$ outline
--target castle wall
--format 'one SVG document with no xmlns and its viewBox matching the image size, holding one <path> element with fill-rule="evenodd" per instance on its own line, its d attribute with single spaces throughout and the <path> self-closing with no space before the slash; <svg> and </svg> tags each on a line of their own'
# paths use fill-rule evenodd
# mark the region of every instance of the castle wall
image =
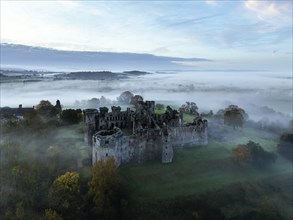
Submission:
<svg viewBox="0 0 293 220">
<path fill-rule="evenodd" d="M 160 131 L 152 132 L 141 132 L 137 134 L 128 136 L 124 136 L 121 131 L 120 131 L 112 135 L 103 136 L 99 135 L 99 132 L 93 136 L 92 160 L 94 164 L 98 160 L 105 160 L 109 157 L 113 156 L 115 159 L 117 165 L 120 165 L 122 163 L 127 163 L 131 161 L 139 163 L 145 162 L 147 160 L 155 159 L 161 157 L 162 149 L 162 140 L 159 134 Z"/>
<path fill-rule="evenodd" d="M 133 135 L 128 136 L 124 136 L 121 130 L 119 129 L 113 134 L 103 136 L 98 134 L 101 132 L 96 133 L 93 137 L 92 159 L 94 164 L 98 160 L 105 160 L 109 157 L 114 157 L 117 165 L 132 162 L 142 163 L 148 160 L 159 159 L 164 163 L 168 163 L 172 162 L 174 154 L 174 148 L 179 147 L 192 147 L 200 145 L 207 145 L 208 141 L 207 136 L 207 130 L 206 126 L 199 130 L 199 127 L 195 125 L 189 125 L 191 126 L 169 128 L 167 133 L 165 134 L 160 130 L 149 130 L 141 131 Z"/>
<path fill-rule="evenodd" d="M 191 126 L 174 127 L 170 128 L 171 141 L 174 147 L 181 147 L 199 145 L 207 145 L 208 141 L 207 126 L 204 126 L 201 128 L 195 125 L 189 125 Z"/>
</svg>

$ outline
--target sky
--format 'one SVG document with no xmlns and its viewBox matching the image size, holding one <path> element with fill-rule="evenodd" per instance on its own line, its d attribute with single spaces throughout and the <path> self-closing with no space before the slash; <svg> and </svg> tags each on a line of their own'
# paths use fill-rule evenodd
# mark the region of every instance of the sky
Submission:
<svg viewBox="0 0 293 220">
<path fill-rule="evenodd" d="M 64 50 L 93 51 L 147 53 L 156 55 L 189 58 L 206 58 L 215 62 L 185 62 L 180 64 L 184 65 L 205 68 L 248 69 L 282 71 L 292 72 L 292 1 L 275 0 L 265 1 L 240 0 L 230 1 L 217 0 L 177 1 L 173 0 L 157 1 L 33 1 L 15 1 L 1 0 L 1 43 L 10 43 L 46 47 Z"/>
</svg>

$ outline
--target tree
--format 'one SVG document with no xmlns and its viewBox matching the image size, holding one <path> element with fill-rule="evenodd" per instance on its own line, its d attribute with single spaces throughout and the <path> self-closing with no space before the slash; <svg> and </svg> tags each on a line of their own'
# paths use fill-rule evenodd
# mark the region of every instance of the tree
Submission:
<svg viewBox="0 0 293 220">
<path fill-rule="evenodd" d="M 54 112 L 53 107 L 54 107 L 51 103 L 50 101 L 46 100 L 41 100 L 39 104 L 36 107 L 37 110 L 40 115 L 46 117 L 51 117 Z"/>
<path fill-rule="evenodd" d="M 262 167 L 271 163 L 275 162 L 277 155 L 272 152 L 268 152 L 263 149 L 259 144 L 252 141 L 250 141 L 245 145 L 238 145 L 236 148 L 232 149 L 232 159 L 241 165 L 246 165 L 250 164 L 256 166 Z"/>
<path fill-rule="evenodd" d="M 22 202 L 20 202 L 16 204 L 15 216 L 16 218 L 14 219 L 20 219 L 18 220 L 24 219 L 25 214 L 25 210 Z"/>
<path fill-rule="evenodd" d="M 1 164 L 0 165 L 11 163 L 11 164 L 15 164 L 19 159 L 21 151 L 20 144 L 16 142 L 12 141 L 8 141 L 10 142 L 5 142 L 0 144 L 0 160 Z"/>
<path fill-rule="evenodd" d="M 253 165 L 260 166 L 264 166 L 275 162 L 277 155 L 272 152 L 265 151 L 262 146 L 257 143 L 253 142 L 254 141 L 249 141 L 246 145 L 251 155 L 251 161 Z"/>
<path fill-rule="evenodd" d="M 225 109 L 224 116 L 224 123 L 229 126 L 233 126 L 234 130 L 237 127 L 242 127 L 244 122 L 244 117 L 242 109 L 241 109 L 236 106 L 230 106 L 229 108 Z"/>
<path fill-rule="evenodd" d="M 115 163 L 115 159 L 111 156 L 108 160 L 104 161 L 99 161 L 93 166 L 92 171 L 92 177 L 89 183 L 89 195 L 94 205 L 93 212 L 97 215 L 103 218 L 108 219 L 115 219 L 118 215 L 117 210 L 119 210 L 120 199 L 120 195 L 121 179 L 119 174 L 118 169 Z"/>
<path fill-rule="evenodd" d="M 26 124 L 30 126 L 30 128 L 39 128 L 43 123 L 41 118 L 38 112 L 39 111 L 33 110 L 29 110 L 24 113 L 24 119 L 26 123 Z"/>
<path fill-rule="evenodd" d="M 155 109 L 158 110 L 164 110 L 165 106 L 162 104 L 158 103 L 155 105 Z"/>
<path fill-rule="evenodd" d="M 289 123 L 289 127 L 292 131 L 293 127 L 293 119 L 292 120 L 291 119 Z"/>
<path fill-rule="evenodd" d="M 196 106 L 196 103 L 192 102 L 188 102 L 187 100 L 186 104 L 183 104 L 179 109 L 179 111 L 183 113 L 190 114 L 197 116 L 199 116 L 197 104 Z"/>
<path fill-rule="evenodd" d="M 80 122 L 82 118 L 82 114 L 81 109 L 76 109 L 78 110 L 72 109 L 65 109 L 67 110 L 63 110 L 61 115 L 61 119 L 65 122 L 69 124 L 76 124 Z"/>
<path fill-rule="evenodd" d="M 278 152 L 290 160 L 293 160 L 293 133 L 286 133 L 281 135 L 279 142 L 277 146 Z"/>
<path fill-rule="evenodd" d="M 129 91 L 124 91 L 117 99 L 118 103 L 121 104 L 126 105 L 130 104 L 130 102 L 133 96 L 134 96 L 133 93 L 132 93 Z"/>
<path fill-rule="evenodd" d="M 1 169 L 1 176 L 5 177 L 1 183 L 4 189 L 10 189 L 4 191 L 1 195 L 1 202 L 4 204 L 14 204 L 19 201 L 21 201 L 28 207 L 33 207 L 36 209 L 42 209 L 46 205 L 47 201 L 47 191 L 49 184 L 47 169 L 44 165 L 37 161 L 32 162 L 28 158 L 28 161 L 24 161 L 20 159 L 19 161 L 10 161 L 5 165 L 5 169 Z M 24 158 L 22 154 L 20 158 Z"/>
<path fill-rule="evenodd" d="M 63 220 L 63 218 L 55 211 L 51 209 L 46 209 L 45 211 L 44 218 L 43 216 L 42 220 Z"/>
<path fill-rule="evenodd" d="M 15 209 L 15 213 L 11 208 L 8 208 L 5 214 L 5 215 L 4 219 L 7 220 L 19 220 L 28 219 L 26 218 L 25 217 L 25 210 L 23 204 L 23 202 L 18 202 L 16 205 Z"/>
<path fill-rule="evenodd" d="M 243 166 L 248 164 L 250 162 L 251 158 L 251 156 L 246 146 L 247 145 L 238 145 L 236 148 L 232 149 L 232 159 L 239 164 Z"/>
<path fill-rule="evenodd" d="M 190 114 L 192 114 L 198 116 L 199 116 L 199 113 L 196 111 L 198 111 L 198 107 L 197 107 L 196 103 L 192 102 L 190 102 L 190 107 L 189 108 Z"/>
<path fill-rule="evenodd" d="M 74 172 L 66 172 L 66 173 L 56 178 L 51 187 L 49 191 L 48 199 L 51 207 L 63 216 L 64 219 L 80 219 L 81 211 L 81 207 L 80 184 L 80 177 L 78 173 Z"/>
<path fill-rule="evenodd" d="M 131 98 L 130 104 L 135 105 L 139 102 L 143 101 L 143 97 L 139 95 L 136 95 Z"/>
</svg>

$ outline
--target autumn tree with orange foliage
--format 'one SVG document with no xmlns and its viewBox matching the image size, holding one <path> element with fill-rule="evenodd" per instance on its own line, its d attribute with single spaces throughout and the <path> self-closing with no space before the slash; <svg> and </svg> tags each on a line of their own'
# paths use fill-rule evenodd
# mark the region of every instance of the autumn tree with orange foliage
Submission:
<svg viewBox="0 0 293 220">
<path fill-rule="evenodd" d="M 250 152 L 249 151 L 246 146 L 247 145 L 241 145 L 241 144 L 239 145 L 235 148 L 232 150 L 232 159 L 238 163 L 239 164 L 243 166 L 248 164 L 250 162 L 251 158 Z"/>
<path fill-rule="evenodd" d="M 238 145 L 236 148 L 232 149 L 232 159 L 241 165 L 246 165 L 250 164 L 254 166 L 263 167 L 270 164 L 274 163 L 277 157 L 276 153 L 265 151 L 263 147 L 257 143 L 253 142 L 254 141 L 250 141 L 245 145 Z"/>
</svg>

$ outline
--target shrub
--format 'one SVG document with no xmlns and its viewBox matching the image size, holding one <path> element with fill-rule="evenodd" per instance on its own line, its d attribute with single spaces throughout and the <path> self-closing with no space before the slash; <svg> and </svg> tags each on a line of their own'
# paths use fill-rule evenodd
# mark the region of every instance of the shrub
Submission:
<svg viewBox="0 0 293 220">
<path fill-rule="evenodd" d="M 280 136 L 279 144 L 277 146 L 278 152 L 282 155 L 288 159 L 293 161 L 293 133 L 287 133 Z"/>
<path fill-rule="evenodd" d="M 256 166 L 262 167 L 272 163 L 276 161 L 277 156 L 275 153 L 266 151 L 259 144 L 252 141 L 250 141 L 245 145 L 239 145 L 235 148 L 232 151 L 233 156 L 232 157 L 235 161 L 242 165 L 249 164 Z"/>
</svg>

